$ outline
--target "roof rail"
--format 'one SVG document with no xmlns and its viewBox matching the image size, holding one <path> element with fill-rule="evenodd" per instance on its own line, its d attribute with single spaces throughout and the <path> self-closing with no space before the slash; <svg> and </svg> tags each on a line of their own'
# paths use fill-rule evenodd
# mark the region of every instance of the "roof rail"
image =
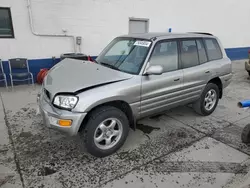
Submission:
<svg viewBox="0 0 250 188">
<path fill-rule="evenodd" d="M 201 34 L 205 35 L 209 35 L 213 36 L 213 34 L 204 32 L 188 32 L 190 33 Z"/>
</svg>

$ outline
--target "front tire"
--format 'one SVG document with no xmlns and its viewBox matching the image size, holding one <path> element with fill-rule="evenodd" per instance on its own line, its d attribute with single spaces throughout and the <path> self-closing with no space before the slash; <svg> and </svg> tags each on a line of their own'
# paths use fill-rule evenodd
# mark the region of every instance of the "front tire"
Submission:
<svg viewBox="0 0 250 188">
<path fill-rule="evenodd" d="M 84 141 L 85 146 L 88 152 L 92 155 L 96 157 L 104 157 L 112 154 L 118 150 L 124 143 L 127 137 L 129 130 L 129 124 L 128 119 L 124 113 L 120 109 L 110 106 L 103 106 L 93 111 L 90 115 L 87 123 L 85 129 L 80 132 L 81 137 Z"/>
<path fill-rule="evenodd" d="M 217 85 L 213 83 L 208 83 L 201 95 L 200 99 L 196 101 L 193 105 L 194 110 L 199 114 L 205 116 L 210 115 L 215 109 L 218 103 L 219 99 L 219 89 Z"/>
</svg>

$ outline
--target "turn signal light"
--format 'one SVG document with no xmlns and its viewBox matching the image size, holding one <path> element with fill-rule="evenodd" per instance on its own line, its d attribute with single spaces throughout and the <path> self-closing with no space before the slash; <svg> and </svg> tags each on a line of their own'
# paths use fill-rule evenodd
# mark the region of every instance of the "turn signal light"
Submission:
<svg viewBox="0 0 250 188">
<path fill-rule="evenodd" d="M 72 120 L 58 120 L 58 125 L 65 127 L 71 126 L 72 124 Z"/>
</svg>

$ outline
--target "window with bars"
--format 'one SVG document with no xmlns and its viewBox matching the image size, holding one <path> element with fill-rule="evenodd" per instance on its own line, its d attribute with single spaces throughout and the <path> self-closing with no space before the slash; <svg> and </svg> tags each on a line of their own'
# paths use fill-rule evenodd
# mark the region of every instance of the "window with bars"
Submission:
<svg viewBox="0 0 250 188">
<path fill-rule="evenodd" d="M 0 7 L 0 38 L 14 38 L 14 33 L 13 29 L 11 13 L 10 8 L 6 8 Z"/>
</svg>

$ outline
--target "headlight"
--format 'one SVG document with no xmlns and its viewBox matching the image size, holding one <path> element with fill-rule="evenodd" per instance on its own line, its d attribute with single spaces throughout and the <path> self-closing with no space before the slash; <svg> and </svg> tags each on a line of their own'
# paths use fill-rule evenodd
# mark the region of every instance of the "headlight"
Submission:
<svg viewBox="0 0 250 188">
<path fill-rule="evenodd" d="M 53 104 L 59 107 L 69 109 L 73 109 L 77 103 L 78 101 L 78 97 L 74 96 L 64 95 L 57 95 L 54 99 Z"/>
</svg>

